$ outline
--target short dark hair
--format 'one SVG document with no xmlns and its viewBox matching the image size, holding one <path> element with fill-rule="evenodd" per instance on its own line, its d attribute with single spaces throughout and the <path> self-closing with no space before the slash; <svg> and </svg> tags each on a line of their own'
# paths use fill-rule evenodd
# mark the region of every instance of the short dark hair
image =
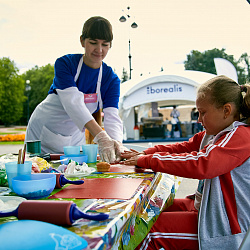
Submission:
<svg viewBox="0 0 250 250">
<path fill-rule="evenodd" d="M 83 40 L 87 38 L 94 39 L 99 39 L 104 40 L 111 43 L 113 39 L 112 27 L 109 21 L 106 19 L 102 17 L 98 16 L 94 16 L 94 17 L 89 18 L 84 24 L 81 37 Z"/>
</svg>

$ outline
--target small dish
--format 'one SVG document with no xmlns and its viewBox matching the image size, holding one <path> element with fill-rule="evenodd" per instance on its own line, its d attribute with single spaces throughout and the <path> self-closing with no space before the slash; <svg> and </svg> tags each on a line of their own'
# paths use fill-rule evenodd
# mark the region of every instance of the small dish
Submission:
<svg viewBox="0 0 250 250">
<path fill-rule="evenodd" d="M 96 169 L 92 167 L 89 167 L 90 171 L 89 173 L 82 173 L 70 174 L 66 174 L 65 172 L 64 176 L 65 174 L 65 177 L 69 178 L 72 177 L 70 178 L 77 177 L 84 177 L 89 175 L 94 172 L 96 172 Z"/>
<path fill-rule="evenodd" d="M 0 211 L 3 212 L 9 212 L 14 210 L 18 207 L 20 203 L 26 200 L 25 198 L 17 196 L 0 196 Z"/>
<path fill-rule="evenodd" d="M 0 195 L 2 195 L 9 194 L 11 191 L 12 190 L 8 187 L 0 187 Z"/>
</svg>

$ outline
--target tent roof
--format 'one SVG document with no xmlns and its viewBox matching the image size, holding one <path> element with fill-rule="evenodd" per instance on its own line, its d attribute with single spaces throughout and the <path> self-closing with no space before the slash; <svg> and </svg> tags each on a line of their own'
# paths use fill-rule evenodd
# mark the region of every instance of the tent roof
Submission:
<svg viewBox="0 0 250 250">
<path fill-rule="evenodd" d="M 182 71 L 178 71 L 178 74 L 166 74 L 165 72 L 161 72 L 157 74 L 153 75 L 145 76 L 133 79 L 125 82 L 121 84 L 120 107 L 126 109 L 130 107 L 157 101 L 159 106 L 182 105 L 191 105 L 195 103 L 195 91 L 193 96 L 188 95 L 184 97 L 178 99 L 176 95 L 176 99 L 167 99 L 159 95 L 159 99 L 153 99 L 149 95 L 143 99 L 133 94 L 138 90 L 142 88 L 145 88 L 150 85 L 159 84 L 171 83 L 172 84 L 182 84 L 191 86 L 196 89 L 199 85 L 216 76 L 217 75 L 198 71 L 184 70 Z M 134 101 L 129 101 L 130 105 L 125 99 L 130 99 L 134 97 Z"/>
<path fill-rule="evenodd" d="M 143 87 L 151 84 L 167 82 L 180 83 L 188 84 L 197 87 L 201 84 L 210 79 L 216 76 L 216 75 L 209 73 L 197 71 L 187 70 L 183 70 L 182 72 L 178 72 L 178 76 L 177 74 L 166 74 L 165 72 L 161 72 L 157 74 L 151 75 L 146 77 L 144 76 L 129 80 L 121 84 L 121 95 L 120 93 L 121 98 L 122 98 L 129 95 L 135 91 Z"/>
</svg>

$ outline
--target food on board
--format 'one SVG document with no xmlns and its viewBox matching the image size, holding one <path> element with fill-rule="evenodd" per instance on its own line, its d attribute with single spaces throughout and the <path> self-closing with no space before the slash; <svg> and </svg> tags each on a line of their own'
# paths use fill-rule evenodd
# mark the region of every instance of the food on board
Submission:
<svg viewBox="0 0 250 250">
<path fill-rule="evenodd" d="M 110 164 L 106 162 L 100 162 L 96 164 L 97 168 L 97 171 L 100 172 L 106 172 L 110 171 Z"/>
</svg>

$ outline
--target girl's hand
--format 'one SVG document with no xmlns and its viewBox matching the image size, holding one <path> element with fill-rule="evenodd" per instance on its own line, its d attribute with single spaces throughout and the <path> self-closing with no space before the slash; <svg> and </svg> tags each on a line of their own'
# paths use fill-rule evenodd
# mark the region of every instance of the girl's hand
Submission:
<svg viewBox="0 0 250 250">
<path fill-rule="evenodd" d="M 124 159 L 130 159 L 132 157 L 137 156 L 135 155 L 146 154 L 143 152 L 139 152 L 135 150 L 131 149 L 130 150 L 130 151 L 125 150 L 122 154 L 121 152 L 121 157 Z"/>
<path fill-rule="evenodd" d="M 140 156 L 141 155 L 136 155 L 127 160 L 122 163 L 125 165 L 137 165 L 137 162 Z"/>
</svg>

